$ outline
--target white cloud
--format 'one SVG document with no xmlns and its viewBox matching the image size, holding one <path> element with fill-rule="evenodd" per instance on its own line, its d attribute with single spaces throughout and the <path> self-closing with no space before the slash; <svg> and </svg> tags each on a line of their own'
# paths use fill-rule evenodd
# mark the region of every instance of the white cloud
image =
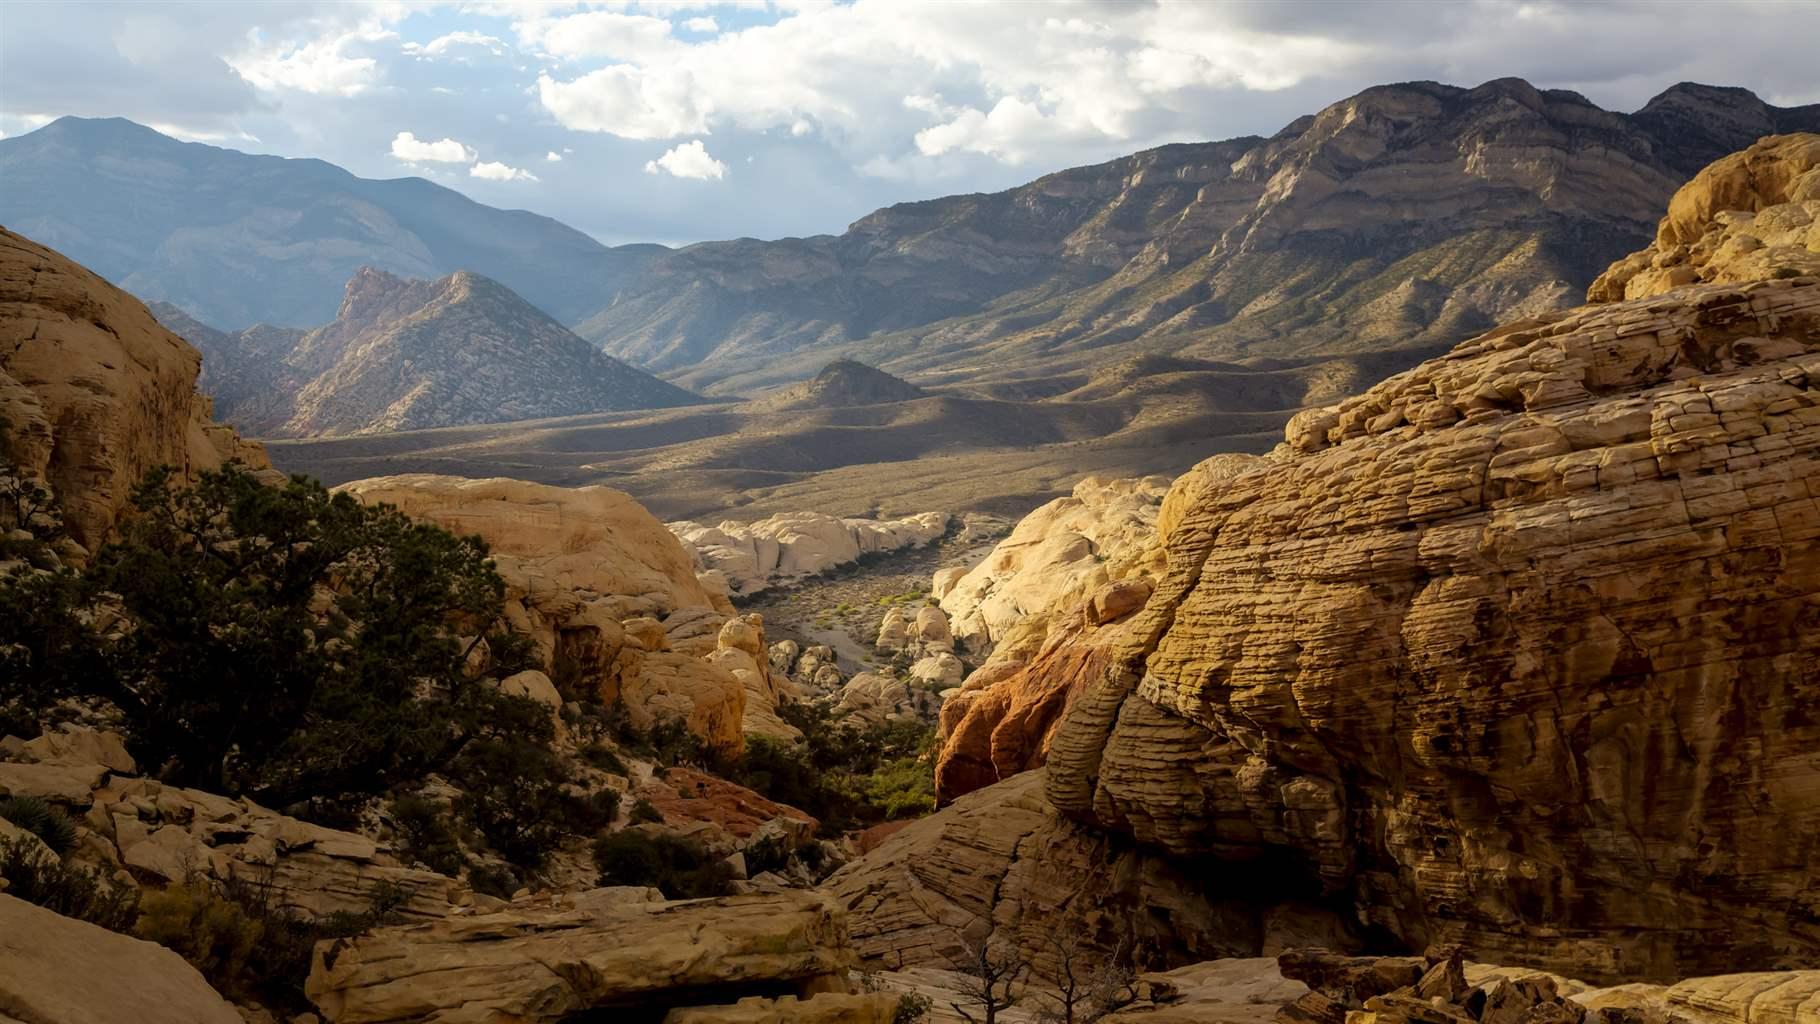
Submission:
<svg viewBox="0 0 1820 1024">
<path fill-rule="evenodd" d="M 522 40 L 558 56 L 607 58 L 613 64 L 577 73 L 552 70 L 539 77 L 538 100 L 565 127 L 635 139 L 674 139 L 721 130 L 811 132 L 824 136 L 857 167 L 876 157 L 936 160 L 970 153 L 1014 164 L 1078 152 L 1083 145 L 1178 138 L 1218 90 L 1281 90 L 1365 52 L 1338 32 L 1324 39 L 1301 28 L 1252 25 L 1222 4 L 1113 5 L 1084 9 L 1079 16 L 1040 19 L 1018 4 L 905 4 L 882 0 L 857 0 L 851 4 L 803 7 L 761 24 L 699 40 L 677 39 L 664 20 L 604 11 L 542 15 L 514 25 Z"/>
<path fill-rule="evenodd" d="M 481 162 L 475 164 L 469 170 L 470 177 L 499 182 L 518 181 L 527 181 L 534 182 L 541 179 L 525 170 L 511 167 L 501 162 Z"/>
<path fill-rule="evenodd" d="M 505 52 L 503 41 L 494 36 L 475 31 L 462 30 L 448 33 L 438 37 L 426 44 L 404 43 L 401 52 L 424 59 L 447 56 L 459 48 L 481 48 L 496 56 L 503 56 Z"/>
<path fill-rule="evenodd" d="M 715 18 L 711 16 L 691 17 L 685 21 L 683 27 L 691 32 L 707 33 L 711 34 L 719 32 L 719 26 Z"/>
<path fill-rule="evenodd" d="M 595 10 L 559 17 L 538 17 L 514 25 L 521 42 L 529 44 L 552 56 L 565 59 L 602 58 L 617 60 L 641 60 L 673 45 L 671 23 L 665 18 L 627 14 L 611 11 Z"/>
<path fill-rule="evenodd" d="M 563 155 L 555 151 L 550 151 L 546 153 L 545 162 L 561 162 L 563 159 Z"/>
<path fill-rule="evenodd" d="M 396 159 L 407 162 L 469 163 L 477 158 L 474 150 L 451 138 L 444 138 L 437 141 L 419 140 L 411 132 L 401 131 L 392 140 L 390 154 Z"/>
<path fill-rule="evenodd" d="M 655 160 L 647 162 L 644 169 L 647 174 L 667 173 L 675 177 L 701 180 L 725 178 L 727 166 L 710 155 L 702 141 L 698 139 L 673 147 Z"/>
<path fill-rule="evenodd" d="M 258 29 L 250 31 L 246 47 L 223 59 L 245 81 L 262 91 L 293 90 L 310 94 L 349 97 L 359 95 L 380 80 L 379 63 L 375 57 L 357 51 L 375 44 L 395 40 L 397 36 L 385 26 L 403 15 L 400 10 L 381 8 L 374 14 L 352 5 L 348 10 L 368 15 L 351 27 L 337 22 L 322 20 L 306 23 L 300 31 L 312 34 L 268 41 Z"/>
</svg>

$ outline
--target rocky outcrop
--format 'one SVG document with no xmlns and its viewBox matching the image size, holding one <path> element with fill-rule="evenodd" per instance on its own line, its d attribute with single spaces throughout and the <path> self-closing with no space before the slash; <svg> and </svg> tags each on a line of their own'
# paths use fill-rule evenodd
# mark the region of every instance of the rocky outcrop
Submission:
<svg viewBox="0 0 1820 1024">
<path fill-rule="evenodd" d="M 154 466 L 170 466 L 187 475 L 234 460 L 258 471 L 270 468 L 262 449 L 212 421 L 210 403 L 195 391 L 200 359 L 195 349 L 159 325 L 142 303 L 61 254 L 0 228 L 0 424 L 0 459 L 11 463 L 25 478 L 43 482 L 54 495 L 70 537 L 91 552 L 107 540 L 139 479 Z"/>
<path fill-rule="evenodd" d="M 1098 588 L 1113 580 L 1155 573 L 1162 565 L 1161 550 L 1155 541 L 1158 510 L 1171 482 L 1161 477 L 1114 481 L 1091 476 L 1076 483 L 1072 495 L 1054 500 L 1027 515 L 983 561 L 958 577 L 950 569 L 936 574 L 932 591 L 947 615 L 953 635 L 975 651 L 1010 647 L 1006 654 L 1032 651 L 1043 643 L 1053 619 L 1065 615 Z"/>
<path fill-rule="evenodd" d="M 1606 978 L 1670 978 L 1768 963 L 1820 963 L 1813 896 L 1820 857 L 1820 779 L 1811 752 L 1820 741 L 1820 643 L 1807 625 L 1820 610 L 1819 516 L 1807 483 L 1820 466 L 1820 281 L 1794 279 L 1701 287 L 1509 324 L 1333 407 L 1298 414 L 1279 449 L 1195 500 L 1169 534 L 1166 572 L 1105 672 L 1076 702 L 1048 747 L 1048 795 L 1065 814 L 1184 856 L 1293 865 L 1302 882 L 1355 903 L 1362 924 L 1415 948 L 1457 942 L 1472 956 Z"/>
<path fill-rule="evenodd" d="M 379 929 L 357 938 L 319 943 L 306 991 L 331 1024 L 377 1024 L 465 1020 L 560 1021 L 591 1010 L 657 1017 L 664 1008 L 729 1003 L 745 995 L 806 994 L 842 987 L 853 958 L 843 936 L 843 915 L 833 903 L 810 892 L 664 903 L 629 901 L 623 891 L 607 889 L 536 901 L 521 901 L 495 913 Z"/>
<path fill-rule="evenodd" d="M 1636 982 L 1602 989 L 1571 978 L 1537 970 L 1464 961 L 1456 949 L 1427 957 L 1347 957 L 1316 949 L 1296 949 L 1278 957 L 1281 976 L 1307 983 L 1308 991 L 1284 1005 L 1274 1019 L 1280 1024 L 1795 1024 L 1820 1017 L 1820 971 L 1782 971 L 1698 977 L 1667 986 Z"/>
<path fill-rule="evenodd" d="M 712 527 L 684 520 L 667 524 L 694 555 L 705 584 L 745 596 L 855 562 L 864 555 L 920 547 L 943 536 L 950 518 L 944 513 L 925 513 L 893 520 L 838 518 L 817 512 L 780 513 L 746 525 L 728 520 Z"/>
<path fill-rule="evenodd" d="M 156 944 L 121 935 L 0 894 L 0 1021 L 22 1024 L 201 1024 L 242 1024 L 242 1017 L 177 954 Z"/>
<path fill-rule="evenodd" d="M 1205 961 L 1168 971 L 1138 976 L 1134 986 L 1137 998 L 1129 1005 L 1099 1019 L 1113 1024 L 1271 1024 L 1281 1007 L 1307 994 L 1307 985 L 1283 975 L 1276 956 Z"/>
<path fill-rule="evenodd" d="M 363 835 L 319 826 L 267 810 L 253 802 L 170 785 L 132 774 L 136 769 L 116 734 L 70 725 L 28 742 L 6 740 L 8 760 L 0 761 L 0 796 L 36 797 L 64 810 L 78 826 L 71 859 L 110 874 L 120 874 L 144 886 L 157 887 L 200 879 L 264 886 L 273 905 L 313 919 L 336 912 L 361 913 L 369 910 L 380 886 L 401 895 L 400 912 L 413 917 L 440 917 L 465 900 L 466 889 L 457 880 L 432 872 L 405 867 L 385 845 Z"/>
<path fill-rule="evenodd" d="M 1588 302 L 1605 302 L 1648 297 L 1695 283 L 1719 283 L 1820 276 L 1820 135 L 1805 133 L 1767 138 L 1706 168 L 1674 195 L 1652 245 L 1612 265 L 1587 291 Z"/>
<path fill-rule="evenodd" d="M 680 718 L 699 736 L 726 752 L 738 752 L 746 732 L 789 739 L 797 732 L 775 716 L 784 685 L 770 672 L 762 621 L 756 614 L 736 618 L 724 593 L 699 581 L 691 557 L 676 537 L 628 495 L 605 487 L 563 488 L 505 479 L 476 480 L 420 474 L 355 481 L 340 488 L 363 501 L 391 503 L 407 514 L 486 541 L 507 588 L 504 614 L 513 628 L 533 638 L 547 670 L 554 674 L 558 660 L 572 667 L 609 702 L 623 699 L 635 727 L 648 728 L 659 718 Z"/>
<path fill-rule="evenodd" d="M 910 823 L 829 878 L 823 887 L 846 906 L 854 948 L 866 962 L 892 970 L 908 967 L 951 967 L 964 939 L 983 926 L 1026 951 L 1043 974 L 1053 974 L 1058 962 L 1057 936 L 1079 936 L 1077 954 L 1097 962 L 1116 953 L 1146 968 L 1166 968 L 1203 959 L 1275 953 L 1293 945 L 1318 944 L 1345 949 L 1355 941 L 1333 912 L 1311 904 L 1259 903 L 1257 879 L 1243 867 L 1210 875 L 1073 824 L 1055 813 L 1043 795 L 1043 771 L 1033 771 L 968 795 L 931 816 Z"/>
<path fill-rule="evenodd" d="M 692 404 L 698 397 L 603 354 L 496 281 L 464 270 L 436 280 L 408 280 L 365 266 L 349 282 L 334 322 L 292 337 L 288 348 L 272 349 L 285 335 L 258 326 L 234 335 L 202 328 L 185 316 L 195 336 L 190 339 L 223 369 L 208 381 L 222 417 L 247 432 L 264 437 L 337 436 Z"/>
</svg>

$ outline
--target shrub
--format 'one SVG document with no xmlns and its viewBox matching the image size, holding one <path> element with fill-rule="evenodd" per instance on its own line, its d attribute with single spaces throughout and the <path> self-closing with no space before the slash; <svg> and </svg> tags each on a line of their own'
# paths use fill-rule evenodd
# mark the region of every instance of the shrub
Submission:
<svg viewBox="0 0 1820 1024">
<path fill-rule="evenodd" d="M 732 868 L 721 858 L 714 857 L 699 841 L 668 835 L 648 835 L 641 831 L 625 830 L 602 837 L 593 844 L 593 853 L 601 885 L 651 886 L 659 889 L 669 899 L 687 899 L 724 895 L 732 878 Z"/>
<path fill-rule="evenodd" d="M 919 1024 L 927 1019 L 933 1005 L 933 1000 L 928 996 L 913 992 L 907 992 L 901 996 L 895 1009 L 892 1024 Z"/>
<path fill-rule="evenodd" d="M 662 815 L 648 799 L 641 797 L 633 804 L 628 817 L 628 824 L 635 825 L 660 823 L 664 820 Z"/>
<path fill-rule="evenodd" d="M 927 755 L 936 737 L 933 729 L 916 722 L 889 722 L 862 728 L 847 727 L 834 720 L 825 708 L 808 702 L 779 705 L 779 716 L 803 732 L 803 740 L 795 745 L 753 736 L 741 758 L 721 770 L 724 776 L 771 799 L 804 810 L 821 820 L 825 831 L 838 832 L 866 824 L 924 813 L 934 807 L 933 764 Z"/>
<path fill-rule="evenodd" d="M 401 852 L 409 860 L 451 877 L 457 877 L 467 864 L 467 858 L 454 831 L 450 826 L 446 809 L 433 800 L 420 795 L 408 794 L 393 799 L 390 808 L 394 826 L 401 840 Z"/>
<path fill-rule="evenodd" d="M 59 914 L 89 922 L 116 932 L 130 931 L 138 915 L 139 893 L 130 885 L 45 856 L 35 843 L 22 839 L 0 840 L 0 877 L 6 880 L 5 894 L 45 908 Z"/>
<path fill-rule="evenodd" d="M 503 865 L 485 865 L 475 867 L 470 870 L 467 881 L 469 885 L 475 892 L 501 899 L 509 899 L 521 886 L 522 879 L 511 867 Z"/>
<path fill-rule="evenodd" d="M 315 945 L 319 940 L 356 935 L 394 919 L 397 908 L 408 900 L 409 891 L 386 883 L 376 884 L 369 893 L 369 908 L 358 912 L 341 911 L 312 920 L 278 904 L 272 885 L 239 879 L 218 888 L 199 878 L 144 895 L 137 932 L 141 937 L 170 948 L 195 967 L 212 986 L 233 998 L 263 1001 L 275 1006 L 300 1009 L 309 1006 L 303 990 Z"/>
<path fill-rule="evenodd" d="M 34 835 L 60 857 L 71 849 L 76 839 L 76 825 L 63 811 L 36 797 L 17 796 L 0 799 L 0 817 Z"/>
<path fill-rule="evenodd" d="M 624 776 L 630 773 L 624 762 L 614 750 L 602 744 L 596 743 L 583 748 L 579 754 L 586 763 L 599 770 Z"/>
<path fill-rule="evenodd" d="M 748 874 L 754 875 L 770 871 L 781 871 L 787 868 L 791 859 L 791 850 L 782 836 L 771 835 L 746 846 L 744 853 Z"/>
</svg>

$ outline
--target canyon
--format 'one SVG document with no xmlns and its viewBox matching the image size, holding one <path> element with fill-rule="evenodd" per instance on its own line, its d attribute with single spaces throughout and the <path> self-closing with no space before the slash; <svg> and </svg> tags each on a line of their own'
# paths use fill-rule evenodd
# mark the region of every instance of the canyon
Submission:
<svg viewBox="0 0 1820 1024">
<path fill-rule="evenodd" d="M 849 235 L 897 239 L 888 261 L 933 259 L 999 298 L 1050 274 L 1082 291 L 980 313 L 981 295 L 890 305 L 925 329 L 917 353 L 865 364 L 743 326 L 738 302 L 691 311 L 735 349 L 715 358 L 636 290 L 578 331 L 707 390 L 826 365 L 802 384 L 719 406 L 600 354 L 498 284 L 463 270 L 430 282 L 359 271 L 328 328 L 213 331 L 173 306 L 153 309 L 60 252 L 9 230 L 0 235 L 0 399 L 7 492 L 0 595 L 87 577 L 161 514 L 136 486 L 156 466 L 178 487 L 244 474 L 244 506 L 308 489 L 271 465 L 336 464 L 322 518 L 380 516 L 407 569 L 466 553 L 487 567 L 460 612 L 412 641 L 458 651 L 448 698 L 495 701 L 458 758 L 338 809 L 235 792 L 243 749 L 203 788 L 143 756 L 144 738 L 105 692 L 84 693 L 1 740 L 0 1019 L 318 1022 L 651 1020 L 672 1024 L 872 1024 L 971 1019 L 981 975 L 1003 968 L 1020 987 L 1006 1024 L 1053 1016 L 1090 965 L 1116 965 L 1103 1021 L 1383 1024 L 1803 1024 L 1820 1018 L 1820 561 L 1820 494 L 1820 134 L 1771 132 L 1806 118 L 1718 90 L 1679 86 L 1633 116 L 1503 80 L 1470 91 L 1418 84 L 1362 93 L 1269 139 L 1173 148 L 1037 182 L 1029 192 L 886 211 Z M 691 405 L 504 426 L 464 421 L 469 405 L 376 399 L 358 381 L 396 376 L 413 316 L 471 324 L 477 302 L 487 337 L 535 347 L 519 393 L 568 413 L 568 384 L 636 389 Z M 226 967 L 158 929 L 187 899 L 201 922 L 255 908 L 319 928 L 279 994 L 228 984 Z M 939 421 L 964 416 L 1003 445 L 1052 446 L 1039 473 L 948 503 L 936 485 L 857 490 L 882 462 L 940 475 Z M 298 599 L 293 634 L 322 632 L 334 649 L 412 605 L 371 603 L 382 555 L 358 545 Z M 517 478 L 511 453 L 472 457 L 507 432 L 573 448 L 577 430 L 645 436 L 653 500 L 552 460 Z M 810 456 L 784 425 L 831 436 L 922 440 L 818 466 L 762 499 L 730 504 L 684 490 Z M 896 560 L 936 565 L 922 586 L 844 612 L 859 652 L 782 636 L 827 620 L 815 591 Z M 472 761 L 553 765 L 548 845 L 521 863 L 485 810 L 539 805 L 531 788 L 488 793 Z M 97 585 L 69 621 L 120 659 L 154 625 Z M 654 257 L 637 280 L 708 272 L 724 259 L 770 275 L 776 251 L 732 243 Z M 1216 393 L 1248 401 L 1244 451 L 1158 411 Z M 221 541 L 193 522 L 199 558 L 313 554 L 274 511 L 265 534 Z M 99 896 L 59 914 L 46 879 L 78 873 L 140 910 L 122 927 Z M 1007 232 L 958 261 L 942 230 L 964 204 Z M 1174 442 L 1154 464 L 1103 441 L 1134 423 Z M 0 668 L 38 671 L 36 637 L 0 644 Z M 1043 350 L 1066 402 L 1007 354 Z M 1302 275 L 1263 304 L 1256 284 L 1293 257 Z M 1420 189 L 1439 213 L 1404 233 L 1405 189 Z M 241 434 L 358 433 L 358 437 L 265 446 Z M 846 469 L 856 490 L 787 505 Z M 1090 360 L 1182 345 L 1073 380 Z M 880 321 L 856 354 L 878 356 L 901 325 Z M 963 386 L 961 350 L 1002 365 Z M 986 537 L 977 513 L 996 504 L 1017 516 Z M 1407 233 L 1367 259 L 1354 247 Z"/>
</svg>

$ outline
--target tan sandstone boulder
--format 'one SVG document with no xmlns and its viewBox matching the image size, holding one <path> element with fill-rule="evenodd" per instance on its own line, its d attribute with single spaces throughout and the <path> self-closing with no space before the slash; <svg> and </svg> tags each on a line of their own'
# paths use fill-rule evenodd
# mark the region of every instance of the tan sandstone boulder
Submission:
<svg viewBox="0 0 1820 1024">
<path fill-rule="evenodd" d="M 241 1024 L 241 1016 L 179 955 L 161 946 L 119 934 L 0 894 L 0 1020 L 41 1024 Z"/>
<path fill-rule="evenodd" d="M 1820 938 L 1812 929 L 1820 861 L 1820 704 L 1820 508 L 1809 485 L 1820 469 L 1820 280 L 1796 279 L 1696 287 L 1505 326 L 1329 408 L 1298 414 L 1279 449 L 1194 501 L 1169 536 L 1166 573 L 1099 678 L 1077 700 L 1048 745 L 1048 795 L 1065 814 L 1186 856 L 1299 865 L 1303 883 L 1358 906 L 1363 921 L 1413 948 L 1457 942 L 1482 959 L 1530 964 L 1597 980 L 1670 979 L 1766 962 L 1820 963 Z"/>
<path fill-rule="evenodd" d="M 135 486 L 148 469 L 165 464 L 187 475 L 236 459 L 255 471 L 270 471 L 263 449 L 213 421 L 211 403 L 195 390 L 201 358 L 193 347 L 160 325 L 142 303 L 59 253 L 0 228 L 0 420 L 8 424 L 10 452 L 3 453 L 26 477 L 47 483 L 63 513 L 68 534 L 91 552 L 109 537 Z"/>
<path fill-rule="evenodd" d="M 691 992 L 712 1003 L 795 988 L 800 995 L 824 989 L 852 965 L 840 910 L 827 898 L 805 892 L 673 902 L 630 902 L 607 889 L 544 900 L 522 900 L 499 912 L 375 930 L 358 938 L 319 943 L 306 992 L 331 1024 L 390 1024 L 417 1021 L 558 1021 L 592 1009 L 646 1014 L 665 1006 L 688 1005 Z"/>
<path fill-rule="evenodd" d="M 1693 284 L 1820 276 L 1820 135 L 1800 133 L 1764 138 L 1751 147 L 1713 163 L 1675 193 L 1652 245 L 1612 265 L 1588 290 L 1587 301 L 1606 302 L 1648 297 Z"/>
<path fill-rule="evenodd" d="M 817 512 L 779 513 L 747 525 L 727 520 L 714 527 L 683 520 L 667 525 L 694 553 L 699 574 L 723 582 L 734 594 L 751 594 L 857 561 L 863 555 L 921 546 L 944 536 L 949 516 L 934 512 L 890 520 L 840 518 Z"/>
</svg>

